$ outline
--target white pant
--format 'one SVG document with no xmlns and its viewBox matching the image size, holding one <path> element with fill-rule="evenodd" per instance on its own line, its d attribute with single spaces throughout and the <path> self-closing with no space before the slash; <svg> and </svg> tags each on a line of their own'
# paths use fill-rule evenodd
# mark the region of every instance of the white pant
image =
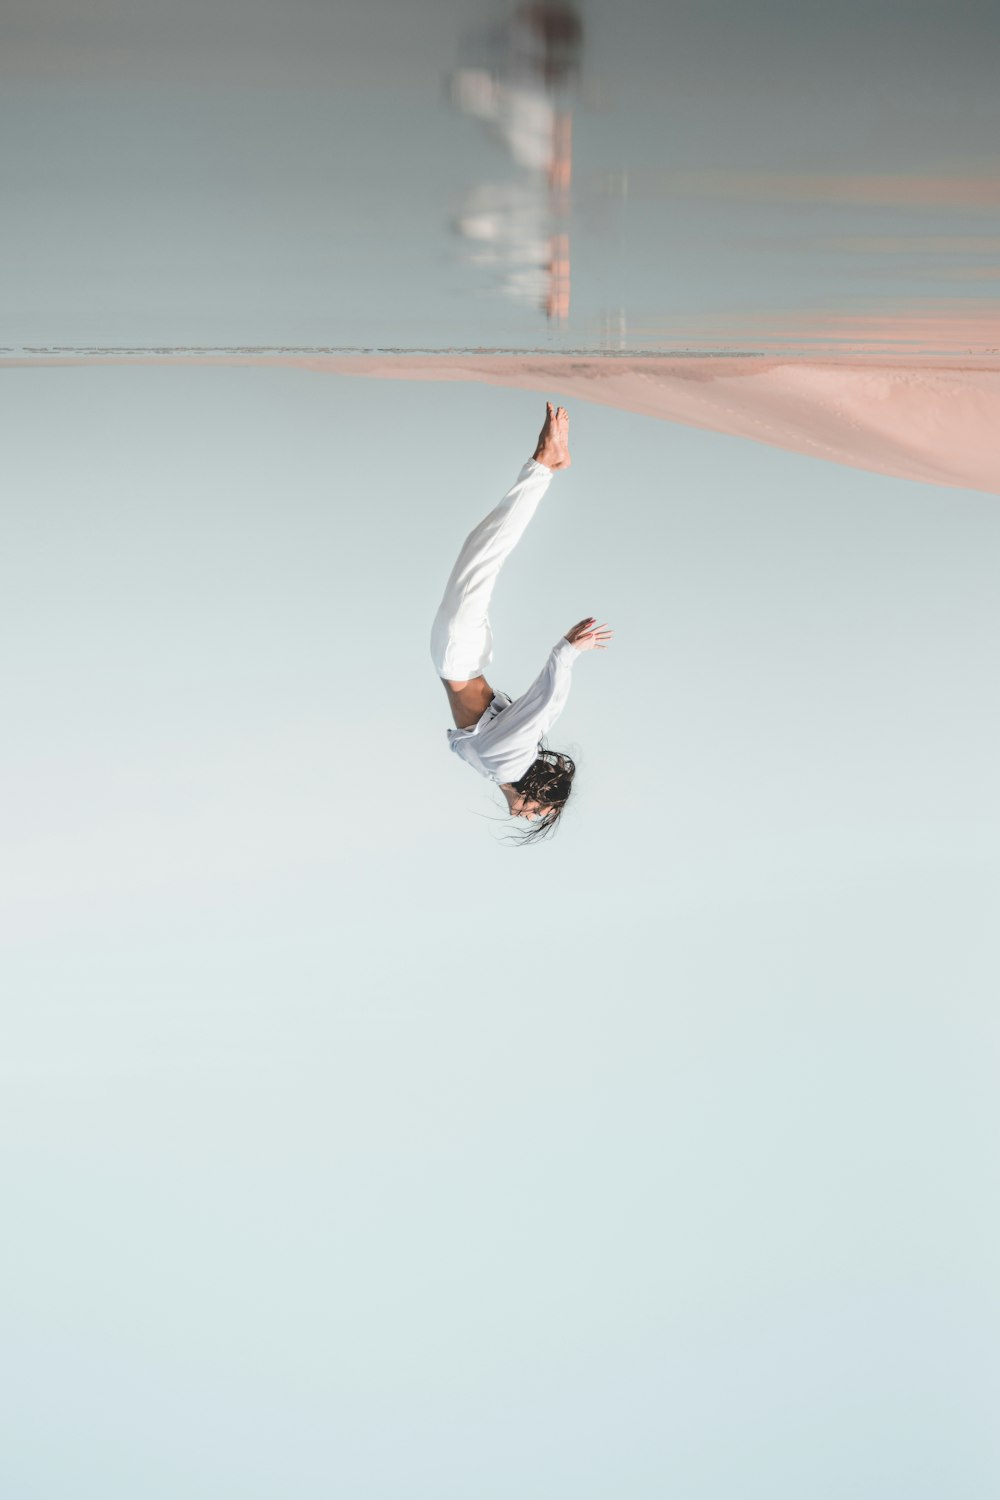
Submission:
<svg viewBox="0 0 1000 1500">
<path fill-rule="evenodd" d="M 431 653 L 438 676 L 449 680 L 467 681 L 482 674 L 492 658 L 493 639 L 487 609 L 500 568 L 524 532 L 552 478 L 551 470 L 531 459 L 522 468 L 516 482 L 492 512 L 468 535 L 447 583 L 431 632 Z"/>
</svg>

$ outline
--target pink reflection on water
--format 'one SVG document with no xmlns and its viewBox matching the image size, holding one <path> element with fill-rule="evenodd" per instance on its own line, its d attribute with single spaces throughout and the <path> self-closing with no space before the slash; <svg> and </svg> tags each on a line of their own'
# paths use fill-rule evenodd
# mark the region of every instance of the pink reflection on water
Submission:
<svg viewBox="0 0 1000 1500">
<path fill-rule="evenodd" d="M 659 171 L 631 170 L 628 175 L 629 196 L 710 198 L 780 203 L 818 203 L 888 207 L 994 209 L 1000 206 L 1000 174 L 961 173 L 951 174 L 733 170 Z M 609 181 L 605 190 L 618 193 L 617 184 Z"/>
</svg>

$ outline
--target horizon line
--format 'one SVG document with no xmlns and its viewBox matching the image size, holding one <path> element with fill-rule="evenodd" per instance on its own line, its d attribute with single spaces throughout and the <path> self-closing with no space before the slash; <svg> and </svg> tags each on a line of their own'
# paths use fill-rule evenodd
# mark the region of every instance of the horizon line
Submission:
<svg viewBox="0 0 1000 1500">
<path fill-rule="evenodd" d="M 721 359 L 762 360 L 784 357 L 794 359 L 841 355 L 866 356 L 918 356 L 922 358 L 997 358 L 1000 348 L 994 345 L 971 347 L 967 344 L 933 348 L 914 340 L 827 339 L 823 340 L 784 340 L 752 347 L 703 346 L 610 348 L 595 346 L 548 348 L 536 346 L 504 346 L 250 345 L 164 345 L 40 345 L 0 346 L 0 359 L 90 358 L 327 356 L 460 357 L 525 357 L 624 360 L 654 359 L 689 360 Z"/>
</svg>

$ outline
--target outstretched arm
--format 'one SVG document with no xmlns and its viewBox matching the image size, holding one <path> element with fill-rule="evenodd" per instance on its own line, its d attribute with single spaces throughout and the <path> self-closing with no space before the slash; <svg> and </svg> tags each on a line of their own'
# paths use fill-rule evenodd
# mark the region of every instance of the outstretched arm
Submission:
<svg viewBox="0 0 1000 1500">
<path fill-rule="evenodd" d="M 565 705 L 570 690 L 572 666 L 583 650 L 605 649 L 611 634 L 606 627 L 596 627 L 591 619 L 581 622 L 555 644 L 541 672 L 525 693 L 496 717 L 480 737 L 479 754 L 487 754 L 500 782 L 516 780 L 536 755 L 539 742 L 556 721 Z"/>
<path fill-rule="evenodd" d="M 530 721 L 539 739 L 555 723 L 568 697 L 571 681 L 571 669 L 580 652 L 606 648 L 614 633 L 605 625 L 597 626 L 594 617 L 589 617 L 574 626 L 557 642 L 542 672 L 525 694 L 506 711 L 510 714 L 524 706 L 526 720 Z"/>
<path fill-rule="evenodd" d="M 503 712 L 508 729 L 523 728 L 538 739 L 554 724 L 566 702 L 571 684 L 571 669 L 579 654 L 585 650 L 605 649 L 613 634 L 606 626 L 597 626 L 592 616 L 573 627 L 557 642 L 541 672 L 526 692 Z"/>
<path fill-rule="evenodd" d="M 542 670 L 524 694 L 518 697 L 500 718 L 506 719 L 505 734 L 516 735 L 523 750 L 537 747 L 538 741 L 558 718 L 568 697 L 571 684 L 571 668 L 580 654 L 579 649 L 563 635 L 553 648 Z"/>
</svg>

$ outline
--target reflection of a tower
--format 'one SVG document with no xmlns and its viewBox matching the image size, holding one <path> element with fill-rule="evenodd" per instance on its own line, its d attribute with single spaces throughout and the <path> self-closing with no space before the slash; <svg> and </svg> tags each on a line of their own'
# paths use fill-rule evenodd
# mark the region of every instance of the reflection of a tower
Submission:
<svg viewBox="0 0 1000 1500">
<path fill-rule="evenodd" d="M 488 65 L 460 67 L 451 78 L 452 100 L 462 112 L 483 122 L 521 170 L 512 181 L 480 183 L 465 195 L 455 224 L 460 233 L 478 246 L 471 259 L 499 270 L 506 294 L 544 309 L 549 319 L 566 319 L 570 304 L 570 246 L 565 221 L 569 211 L 572 168 L 572 115 L 567 96 L 579 66 L 583 33 L 579 17 L 569 0 L 540 0 L 523 6 L 482 44 Z"/>
</svg>

